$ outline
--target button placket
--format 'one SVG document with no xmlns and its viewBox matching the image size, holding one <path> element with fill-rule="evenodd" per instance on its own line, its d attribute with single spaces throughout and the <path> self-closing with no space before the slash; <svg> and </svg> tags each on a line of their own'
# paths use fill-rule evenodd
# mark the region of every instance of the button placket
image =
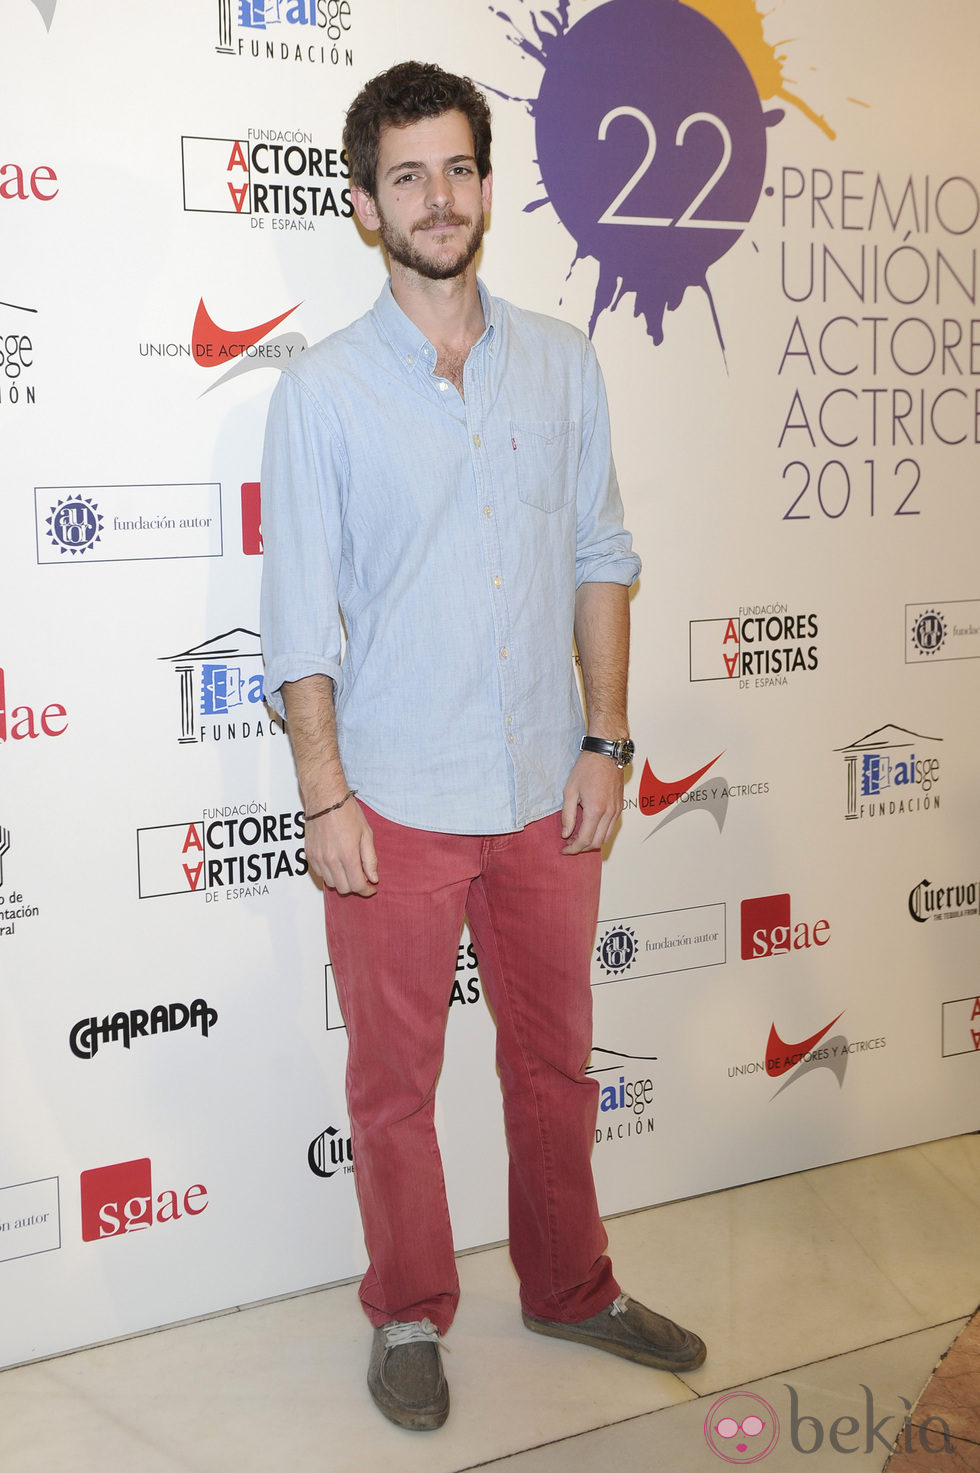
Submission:
<svg viewBox="0 0 980 1473">
<path fill-rule="evenodd" d="M 500 689 L 502 728 L 512 756 L 516 745 L 514 717 L 505 713 L 514 711 L 515 678 L 510 621 L 503 576 L 504 563 L 501 544 L 504 534 L 498 525 L 495 506 L 492 455 L 484 441 L 484 376 L 467 371 L 465 405 L 471 444 L 471 460 L 476 478 L 485 572 L 491 600 L 491 614 L 496 641 L 496 662 Z M 521 785 L 519 773 L 515 767 L 515 780 L 519 792 Z M 472 356 L 466 370 L 471 368 Z"/>
</svg>

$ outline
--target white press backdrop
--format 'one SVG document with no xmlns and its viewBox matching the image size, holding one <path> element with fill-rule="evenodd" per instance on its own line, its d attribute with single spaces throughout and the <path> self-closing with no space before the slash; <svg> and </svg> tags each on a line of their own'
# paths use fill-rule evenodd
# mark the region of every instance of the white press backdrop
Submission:
<svg viewBox="0 0 980 1473">
<path fill-rule="evenodd" d="M 750 0 L 562 0 L 553 12 L 426 0 L 183 0 L 166 7 L 7 0 L 0 176 L 0 978 L 0 1364 L 22 1360 L 360 1273 L 364 1259 L 349 1159 L 343 1088 L 345 1049 L 287 741 L 263 708 L 256 605 L 261 561 L 259 468 L 265 409 L 281 363 L 369 306 L 384 278 L 381 255 L 350 221 L 339 149 L 343 112 L 363 79 L 410 54 L 471 74 L 492 93 L 496 200 L 480 268 L 493 292 L 591 329 L 607 379 L 623 499 L 645 569 L 634 600 L 633 725 L 638 755 L 605 878 L 595 961 L 595 1072 L 602 1090 L 594 1163 L 603 1211 L 613 1212 L 978 1127 L 977 913 L 980 355 L 977 10 L 970 0 L 783 0 L 763 14 Z M 464 934 L 438 1105 L 458 1246 L 505 1236 L 505 1154 L 490 1025 Z"/>
</svg>

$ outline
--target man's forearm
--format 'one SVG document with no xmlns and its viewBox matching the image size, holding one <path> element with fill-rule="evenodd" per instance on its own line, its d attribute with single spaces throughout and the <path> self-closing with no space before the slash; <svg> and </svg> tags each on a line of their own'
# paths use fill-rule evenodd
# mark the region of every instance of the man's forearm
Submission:
<svg viewBox="0 0 980 1473">
<path fill-rule="evenodd" d="M 294 682 L 285 682 L 281 689 L 300 790 L 305 810 L 311 814 L 343 798 L 348 787 L 339 754 L 332 679 L 325 675 L 312 675 Z"/>
<path fill-rule="evenodd" d="M 630 632 L 629 591 L 622 584 L 589 582 L 580 585 L 576 593 L 574 633 L 583 675 L 588 731 L 590 735 L 615 740 L 628 734 L 627 690 Z"/>
<path fill-rule="evenodd" d="M 285 682 L 281 689 L 305 813 L 310 816 L 306 831 L 305 848 L 310 867 L 327 886 L 344 895 L 352 893 L 367 897 L 375 894 L 379 878 L 377 857 L 372 832 L 356 800 L 344 802 L 349 787 L 339 756 L 332 680 L 326 675 L 314 675 L 295 682 Z"/>
</svg>

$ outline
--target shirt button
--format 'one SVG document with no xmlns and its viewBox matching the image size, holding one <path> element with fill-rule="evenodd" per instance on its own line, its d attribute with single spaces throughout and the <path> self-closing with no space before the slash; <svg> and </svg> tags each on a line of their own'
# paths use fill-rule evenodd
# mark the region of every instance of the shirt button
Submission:
<svg viewBox="0 0 980 1473">
<path fill-rule="evenodd" d="M 508 739 L 509 743 L 514 741 L 514 737 L 513 733 L 509 733 L 508 735 Z"/>
<path fill-rule="evenodd" d="M 481 447 L 482 442 L 480 435 L 475 435 L 473 438 L 473 443 L 477 448 Z"/>
<path fill-rule="evenodd" d="M 486 517 L 491 517 L 493 514 L 493 509 L 490 505 L 486 505 L 483 510 Z"/>
<path fill-rule="evenodd" d="M 444 381 L 440 381 L 439 387 L 441 391 L 447 390 L 448 384 Z"/>
<path fill-rule="evenodd" d="M 507 647 L 503 647 L 500 651 L 500 655 L 502 659 L 509 659 L 509 651 Z"/>
<path fill-rule="evenodd" d="M 499 588 L 502 586 L 502 579 L 498 576 L 493 579 L 494 587 Z"/>
<path fill-rule="evenodd" d="M 413 362 L 413 358 L 411 356 L 407 356 L 405 360 L 406 364 L 410 366 Z"/>
<path fill-rule="evenodd" d="M 507 724 L 512 726 L 514 718 L 510 714 L 507 718 Z"/>
</svg>

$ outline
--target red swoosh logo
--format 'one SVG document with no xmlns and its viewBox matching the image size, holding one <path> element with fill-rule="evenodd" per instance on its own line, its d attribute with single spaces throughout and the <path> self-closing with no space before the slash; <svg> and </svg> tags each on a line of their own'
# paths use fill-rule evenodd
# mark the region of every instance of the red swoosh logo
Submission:
<svg viewBox="0 0 980 1473">
<path fill-rule="evenodd" d="M 687 777 L 671 783 L 665 783 L 656 777 L 650 766 L 649 761 L 645 761 L 640 786 L 640 809 L 650 817 L 661 809 L 674 803 L 696 783 L 719 759 L 724 754 L 720 753 L 703 767 Z"/>
<path fill-rule="evenodd" d="M 778 1077 L 792 1068 L 818 1043 L 840 1018 L 842 1012 L 823 1028 L 810 1037 L 795 1044 L 788 1044 L 783 1041 L 772 1023 L 766 1050 L 766 1072 L 772 1078 Z M 775 1061 L 780 1053 L 786 1062 L 779 1064 Z"/>
<path fill-rule="evenodd" d="M 208 313 L 202 298 L 196 313 L 192 334 L 192 351 L 195 362 L 204 367 L 215 367 L 219 359 L 239 356 L 248 348 L 253 346 L 294 311 L 300 303 L 280 315 L 258 326 L 235 332 L 229 332 L 217 326 Z"/>
</svg>

